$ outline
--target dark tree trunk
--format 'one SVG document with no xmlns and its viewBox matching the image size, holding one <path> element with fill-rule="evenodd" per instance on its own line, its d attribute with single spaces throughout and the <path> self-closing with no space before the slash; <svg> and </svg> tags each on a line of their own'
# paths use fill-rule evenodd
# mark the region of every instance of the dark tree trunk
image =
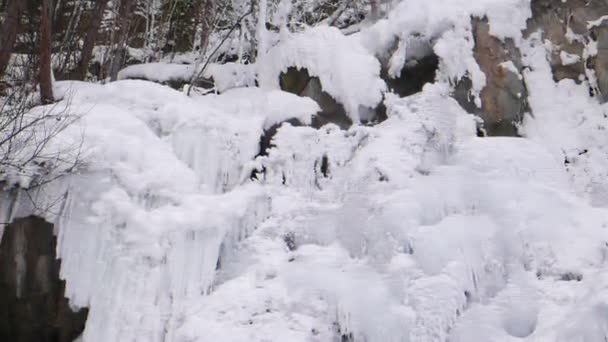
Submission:
<svg viewBox="0 0 608 342">
<path fill-rule="evenodd" d="M 91 20 L 90 26 L 88 27 L 86 35 L 84 40 L 82 53 L 81 58 L 79 62 L 78 69 L 78 78 L 83 81 L 86 78 L 88 67 L 92 57 L 92 53 L 94 48 L 98 33 L 101 24 L 108 0 L 97 0 Z"/>
<path fill-rule="evenodd" d="M 209 38 L 213 29 L 215 18 L 215 11 L 214 0 L 203 0 L 204 2 L 203 7 L 204 5 L 203 11 L 201 23 L 202 23 L 202 28 L 201 37 L 200 48 L 203 53 L 207 51 L 207 47 L 209 43 Z"/>
<path fill-rule="evenodd" d="M 198 27 L 200 23 L 201 15 L 202 0 L 196 0 L 193 4 L 194 22 L 193 27 L 194 27 L 192 40 L 192 44 L 193 48 L 197 46 L 196 41 L 196 35 Z"/>
<path fill-rule="evenodd" d="M 370 16 L 372 20 L 377 20 L 378 18 L 378 0 L 370 0 L 370 4 L 371 10 Z"/>
<path fill-rule="evenodd" d="M 118 72 L 123 66 L 125 62 L 127 54 L 127 44 L 129 36 L 129 28 L 132 4 L 132 0 L 121 0 L 118 15 L 118 30 L 116 36 L 116 48 L 113 54 L 110 70 L 110 81 L 117 81 Z"/>
<path fill-rule="evenodd" d="M 9 63 L 13 48 L 16 40 L 20 25 L 20 19 L 23 9 L 24 0 L 7 0 L 4 4 L 6 9 L 5 16 L 0 32 L 0 80 L 2 79 Z"/>
<path fill-rule="evenodd" d="M 52 103 L 54 100 L 52 86 L 51 52 L 52 37 L 51 34 L 51 8 L 52 10 L 51 0 L 43 0 L 42 5 L 40 21 L 40 57 L 39 80 L 41 102 L 44 104 Z"/>
</svg>

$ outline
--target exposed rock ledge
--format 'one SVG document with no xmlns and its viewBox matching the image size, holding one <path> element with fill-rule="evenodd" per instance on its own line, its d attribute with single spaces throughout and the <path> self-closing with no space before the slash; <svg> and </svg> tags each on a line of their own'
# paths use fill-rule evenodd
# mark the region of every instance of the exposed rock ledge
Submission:
<svg viewBox="0 0 608 342">
<path fill-rule="evenodd" d="M 81 309 L 75 312 L 70 307 L 68 301 L 64 296 L 65 282 L 59 278 L 60 261 L 56 257 L 56 239 L 53 233 L 53 225 L 38 217 L 19 218 L 5 228 L 0 244 L 0 341 L 21 342 L 71 342 L 81 334 L 84 328 L 88 313 L 88 309 Z"/>
</svg>

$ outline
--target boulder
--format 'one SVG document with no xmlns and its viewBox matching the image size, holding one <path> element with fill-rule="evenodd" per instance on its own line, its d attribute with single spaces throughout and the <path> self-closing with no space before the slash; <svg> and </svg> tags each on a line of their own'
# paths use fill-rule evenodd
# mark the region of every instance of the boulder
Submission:
<svg viewBox="0 0 608 342">
<path fill-rule="evenodd" d="M 301 96 L 309 97 L 319 104 L 321 111 L 313 119 L 312 126 L 318 128 L 328 123 L 334 123 L 343 129 L 347 129 L 352 125 L 352 121 L 347 115 L 344 106 L 336 101 L 333 97 L 323 90 L 321 83 L 318 77 L 311 77 L 306 69 L 299 69 L 291 66 L 288 70 L 280 75 L 280 85 L 282 90 Z"/>
<path fill-rule="evenodd" d="M 353 123 L 342 104 L 337 101 L 328 93 L 324 91 L 319 77 L 310 76 L 307 69 L 303 68 L 289 67 L 286 72 L 282 72 L 279 77 L 279 82 L 281 90 L 295 94 L 299 96 L 308 97 L 314 100 L 322 110 L 317 115 L 313 116 L 312 127 L 319 128 L 329 123 L 335 124 L 342 129 L 348 129 Z M 362 124 L 374 124 L 386 120 L 386 108 L 382 101 L 374 108 L 367 108 L 359 107 L 360 113 L 367 113 L 363 117 L 372 118 L 368 120 L 362 120 Z"/>
</svg>

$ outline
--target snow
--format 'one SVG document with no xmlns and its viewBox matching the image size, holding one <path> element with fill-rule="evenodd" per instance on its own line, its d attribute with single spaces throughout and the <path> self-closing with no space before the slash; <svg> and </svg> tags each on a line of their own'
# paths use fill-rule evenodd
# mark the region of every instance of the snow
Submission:
<svg viewBox="0 0 608 342">
<path fill-rule="evenodd" d="M 387 18 L 346 37 L 337 28 L 317 27 L 283 37 L 256 66 L 226 65 L 214 78 L 222 93 L 189 96 L 161 85 L 141 80 L 124 80 L 104 85 L 58 81 L 55 90 L 81 119 L 63 132 L 50 148 L 57 150 L 82 138 L 86 168 L 32 193 L 35 205 L 61 203 L 58 211 L 38 212 L 23 192 L 1 193 L 0 222 L 36 213 L 55 223 L 62 278 L 66 280 L 66 295 L 74 307 L 90 307 L 82 342 L 122 341 L 179 342 L 202 341 L 446 341 L 600 341 L 608 338 L 608 278 L 605 271 L 608 252 L 608 195 L 605 123 L 608 107 L 589 96 L 588 84 L 566 80 L 554 83 L 548 59 L 550 48 L 537 34 L 525 39 L 518 33 L 529 14 L 529 2 L 491 0 L 442 2 L 413 0 L 399 3 Z M 474 58 L 470 18 L 487 13 L 492 32 L 501 38 L 513 38 L 521 49 L 531 110 L 522 125 L 523 138 L 477 138 L 475 117 L 466 113 L 450 95 L 454 79 L 471 77 L 478 92 L 486 81 Z M 307 125 L 320 108 L 314 101 L 278 90 L 278 74 L 293 66 L 307 69 L 356 121 L 360 107 L 373 107 L 384 100 L 388 119 L 374 126 L 354 125 L 346 131 L 331 123 L 319 129 L 283 123 L 293 118 Z M 393 75 L 402 67 L 401 61 L 429 48 L 442 60 L 436 84 L 427 84 L 420 93 L 404 98 L 384 93 L 386 87 L 379 77 L 381 54 L 390 55 Z M 123 78 L 143 78 L 164 82 L 176 75 L 189 76 L 190 66 L 147 64 L 122 70 Z M 279 123 L 270 148 L 261 156 L 259 138 Z M 408 37 L 416 31 L 425 37 L 418 52 Z M 386 53 L 399 38 L 399 51 Z M 254 69 L 262 87 L 253 87 Z M 501 65 L 511 71 L 513 62 Z"/>
<path fill-rule="evenodd" d="M 159 83 L 175 82 L 175 81 L 188 83 L 196 73 L 197 76 L 203 66 L 197 66 L 190 64 L 154 63 L 146 63 L 129 66 L 121 70 L 118 75 L 118 80 L 137 79 L 153 81 Z M 250 65 L 234 63 L 228 63 L 224 64 L 212 64 L 208 65 L 202 76 L 213 80 L 214 88 L 219 92 L 223 92 L 232 88 L 254 86 L 255 84 L 255 75 Z"/>
<path fill-rule="evenodd" d="M 546 57 L 549 52 L 547 47 L 540 41 L 538 36 L 534 35 L 524 46 L 524 62 L 533 67 L 525 75 L 528 90 L 531 95 L 529 101 L 534 116 L 528 116 L 524 125 L 524 133 L 531 139 L 541 142 L 552 150 L 556 160 L 560 160 L 565 163 L 570 172 L 570 176 L 578 194 L 589 199 L 594 205 L 603 206 L 608 202 L 608 189 L 603 180 L 608 171 L 605 148 L 607 142 L 604 134 L 605 116 L 608 112 L 606 104 L 601 105 L 594 99 L 588 96 L 589 84 L 577 85 L 573 80 L 563 80 L 556 84 L 552 81 L 551 68 Z"/>
<path fill-rule="evenodd" d="M 318 77 L 324 90 L 345 107 L 348 116 L 357 124 L 360 120 L 360 107 L 375 108 L 382 100 L 386 85 L 380 77 L 380 63 L 356 41 L 345 37 L 337 28 L 324 26 L 310 28 L 303 32 L 291 34 L 288 38 L 272 48 L 264 57 L 264 62 L 259 65 L 258 75 L 261 87 L 271 89 L 280 89 L 279 75 L 290 67 L 303 68 L 307 70 L 310 76 Z"/>
<path fill-rule="evenodd" d="M 413 47 L 414 51 L 408 51 L 408 42 L 414 38 L 428 42 L 439 57 L 441 62 L 440 77 L 446 81 L 457 81 L 468 75 L 473 84 L 472 95 L 478 97 L 485 84 L 485 76 L 473 58 L 472 51 L 474 43 L 471 31 L 471 17 L 487 18 L 490 28 L 490 34 L 500 39 L 512 38 L 516 43 L 522 39 L 522 30 L 526 28 L 526 20 L 531 17 L 530 0 L 483 0 L 471 1 L 467 0 L 443 1 L 415 0 L 398 2 L 388 14 L 388 18 L 379 21 L 369 28 L 354 35 L 354 39 L 359 40 L 370 52 L 379 57 L 394 49 L 395 41 L 398 40 L 398 46 L 390 58 L 389 73 L 393 78 L 405 64 L 405 59 L 416 58 L 420 53 L 429 54 L 424 44 Z"/>
<path fill-rule="evenodd" d="M 559 280 L 567 272 L 583 273 L 583 283 L 601 273 L 602 256 L 606 211 L 593 209 L 573 195 L 566 171 L 547 149 L 532 140 L 512 138 L 483 139 L 474 137 L 474 121 L 446 96 L 441 86 L 432 86 L 412 99 L 395 99 L 389 106 L 390 119 L 374 128 L 358 127 L 345 132 L 331 126 L 318 131 L 305 127 L 283 126 L 275 139 L 276 146 L 264 160 L 266 183 L 273 186 L 272 214 L 236 254 L 223 272 L 218 291 L 200 299 L 199 313 L 188 316 L 178 335 L 182 341 L 197 338 L 199 331 L 212 332 L 213 339 L 235 341 L 262 340 L 274 335 L 283 340 L 326 340 L 333 334 L 352 334 L 355 339 L 375 341 L 487 340 L 493 336 L 506 341 L 511 336 L 547 341 L 560 317 L 553 312 L 540 310 L 542 302 L 554 303 L 554 283 L 560 282 L 561 291 L 573 291 L 582 285 Z M 329 176 L 321 174 L 318 162 L 325 156 L 329 160 Z M 283 239 L 291 235 L 297 249 L 289 251 Z M 540 304 L 526 307 L 532 301 Z"/>
<path fill-rule="evenodd" d="M 608 20 L 608 15 L 604 15 L 597 19 L 598 20 L 588 21 L 588 23 L 587 28 L 590 29 L 601 26 L 605 20 Z"/>
<path fill-rule="evenodd" d="M 126 67 L 119 72 L 118 77 L 119 80 L 130 79 L 142 79 L 160 82 L 166 82 L 176 80 L 189 80 L 195 71 L 193 65 L 161 63 L 146 63 L 144 64 L 138 64 Z"/>
<path fill-rule="evenodd" d="M 564 66 L 575 64 L 579 62 L 580 62 L 580 56 L 573 54 L 568 53 L 565 51 L 561 51 L 560 53 L 560 57 L 561 61 Z"/>
</svg>

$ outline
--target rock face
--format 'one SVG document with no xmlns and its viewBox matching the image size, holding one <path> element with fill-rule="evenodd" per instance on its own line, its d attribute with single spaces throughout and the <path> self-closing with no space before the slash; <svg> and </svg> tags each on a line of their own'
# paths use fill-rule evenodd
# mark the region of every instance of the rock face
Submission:
<svg viewBox="0 0 608 342">
<path fill-rule="evenodd" d="M 531 0 L 532 16 L 523 35 L 528 37 L 533 34 L 539 32 L 544 40 L 551 43 L 552 49 L 550 61 L 555 82 L 570 78 L 579 83 L 587 81 L 590 86 L 590 94 L 602 102 L 608 102 L 608 19 L 602 20 L 603 16 L 608 15 L 608 0 L 571 0 L 565 1 L 543 0 Z M 484 19 L 472 18 L 473 35 L 475 40 L 474 55 L 479 66 L 486 76 L 486 85 L 480 94 L 481 108 L 476 106 L 470 94 L 471 85 L 470 80 L 464 79 L 455 87 L 454 97 L 466 110 L 479 116 L 484 120 L 484 133 L 491 136 L 517 136 L 517 123 L 522 120 L 524 114 L 530 111 L 527 101 L 527 92 L 522 73 L 523 67 L 520 53 L 512 40 L 502 41 L 490 35 L 488 21 Z"/>
<path fill-rule="evenodd" d="M 608 101 L 608 20 L 599 20 L 603 16 L 608 15 L 608 1 L 602 0 L 572 0 L 564 1 L 542 0 L 532 0 L 532 7 L 533 18 L 528 21 L 528 27 L 525 33 L 529 35 L 535 32 L 542 32 L 542 38 L 551 42 L 553 49 L 550 62 L 555 80 L 572 79 L 578 82 L 585 80 L 589 81 L 591 87 L 590 92 L 604 102 Z"/>
<path fill-rule="evenodd" d="M 56 239 L 53 233 L 53 225 L 37 217 L 30 217 L 17 220 L 5 229 L 0 246 L 0 341 L 21 342 L 71 342 L 83 332 L 88 310 L 83 308 L 77 312 L 72 311 L 64 294 L 65 282 L 59 278 L 60 261 L 56 257 Z"/>
<path fill-rule="evenodd" d="M 523 119 L 523 115 L 530 110 L 527 101 L 528 93 L 521 72 L 523 68 L 519 51 L 512 40 L 507 39 L 503 42 L 490 35 L 490 28 L 486 20 L 473 19 L 473 33 L 475 41 L 474 55 L 481 69 L 486 76 L 486 86 L 481 90 L 482 114 L 488 134 L 493 135 L 503 135 L 512 136 L 517 135 L 516 125 Z"/>
<path fill-rule="evenodd" d="M 454 93 L 454 97 L 467 111 L 479 115 L 483 120 L 483 132 L 490 136 L 517 136 L 517 124 L 521 122 L 525 113 L 529 111 L 527 100 L 527 92 L 524 80 L 521 73 L 523 67 L 519 51 L 512 40 L 507 39 L 503 42 L 490 34 L 490 28 L 486 19 L 472 18 L 473 35 L 475 40 L 474 56 L 479 66 L 486 76 L 486 85 L 480 93 L 481 109 L 476 105 L 470 94 L 471 85 L 470 80 L 463 80 L 458 84 Z"/>
</svg>

